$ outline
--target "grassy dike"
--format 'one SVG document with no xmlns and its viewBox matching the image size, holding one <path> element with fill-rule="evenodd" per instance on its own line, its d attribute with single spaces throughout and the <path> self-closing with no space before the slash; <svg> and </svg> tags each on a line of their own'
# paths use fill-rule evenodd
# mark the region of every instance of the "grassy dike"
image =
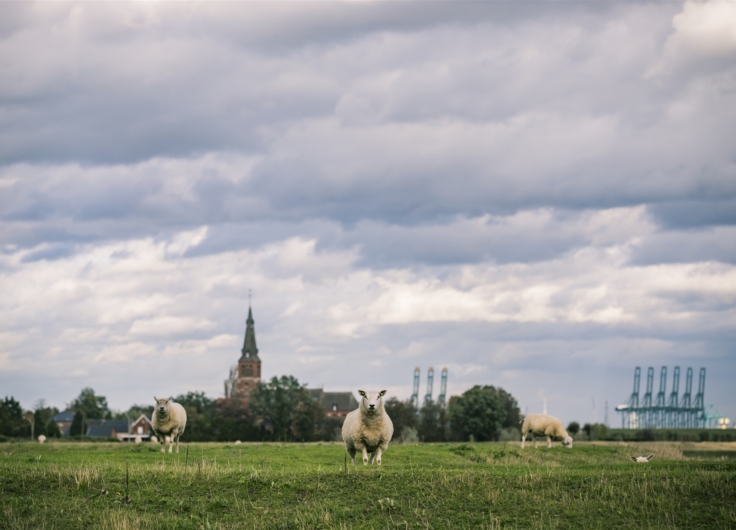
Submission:
<svg viewBox="0 0 736 530">
<path fill-rule="evenodd" d="M 708 459 L 707 444 L 699 444 L 698 457 L 684 457 L 682 444 L 666 443 L 628 444 L 577 444 L 571 451 L 558 446 L 520 449 L 517 443 L 391 445 L 385 455 L 383 468 L 346 465 L 341 444 L 191 444 L 179 454 L 161 454 L 151 444 L 57 443 L 12 443 L 0 445 L 0 528 L 14 529 L 249 528 L 376 528 L 576 528 L 736 528 L 736 460 L 725 457 L 736 444 L 719 444 Z M 649 465 L 633 465 L 628 456 L 653 452 L 658 456 Z"/>
</svg>

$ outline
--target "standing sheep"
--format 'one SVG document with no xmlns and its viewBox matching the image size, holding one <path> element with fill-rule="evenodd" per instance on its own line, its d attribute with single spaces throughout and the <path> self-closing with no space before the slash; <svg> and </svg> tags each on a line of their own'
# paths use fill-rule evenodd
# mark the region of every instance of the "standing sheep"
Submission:
<svg viewBox="0 0 736 530">
<path fill-rule="evenodd" d="M 161 452 L 165 452 L 165 445 L 169 436 L 169 453 L 172 453 L 173 443 L 176 440 L 176 453 L 179 453 L 179 438 L 185 429 L 187 418 L 185 409 L 178 403 L 171 401 L 172 398 L 164 399 L 159 399 L 154 396 L 156 403 L 151 424 L 155 435 L 161 443 Z"/>
<path fill-rule="evenodd" d="M 350 456 L 352 464 L 355 464 L 355 457 L 357 450 L 362 452 L 364 466 L 369 462 L 368 453 L 371 454 L 370 463 L 376 462 L 381 466 L 381 455 L 387 448 L 393 434 L 393 423 L 384 408 L 382 397 L 386 394 L 386 390 L 380 391 L 357 391 L 362 397 L 359 408 L 349 413 L 345 419 L 342 429 L 342 436 L 345 443 L 346 450 Z"/>
<path fill-rule="evenodd" d="M 536 449 L 536 441 L 533 436 L 544 436 L 547 438 L 548 448 L 551 448 L 551 438 L 562 439 L 562 445 L 568 448 L 572 448 L 572 439 L 569 435 L 559 419 L 543 414 L 533 414 L 526 417 L 523 421 L 521 447 L 523 450 L 527 434 L 531 432 L 535 447 Z"/>
</svg>

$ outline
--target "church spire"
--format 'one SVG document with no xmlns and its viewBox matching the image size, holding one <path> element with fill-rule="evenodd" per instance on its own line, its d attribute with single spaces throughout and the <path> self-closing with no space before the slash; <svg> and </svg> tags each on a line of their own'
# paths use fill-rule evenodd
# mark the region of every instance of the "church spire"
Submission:
<svg viewBox="0 0 736 530">
<path fill-rule="evenodd" d="M 256 345 L 256 341 L 254 327 L 254 322 L 251 309 L 249 306 L 249 311 L 246 323 L 246 329 L 244 343 L 242 350 L 241 349 L 242 354 L 240 361 L 261 361 L 258 357 L 258 349 Z"/>
</svg>

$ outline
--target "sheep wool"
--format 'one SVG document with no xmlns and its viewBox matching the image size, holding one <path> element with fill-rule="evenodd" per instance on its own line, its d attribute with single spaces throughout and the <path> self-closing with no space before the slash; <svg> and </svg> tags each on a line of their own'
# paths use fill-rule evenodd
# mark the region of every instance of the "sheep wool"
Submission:
<svg viewBox="0 0 736 530">
<path fill-rule="evenodd" d="M 176 453 L 179 453 L 179 440 L 181 435 L 185 430 L 187 418 L 186 411 L 180 404 L 173 402 L 171 398 L 165 399 L 159 399 L 154 396 L 156 403 L 152 417 L 151 425 L 156 437 L 161 442 L 161 452 L 165 452 L 165 446 L 168 437 L 169 447 L 169 453 L 171 453 L 174 441 L 176 442 Z"/>
<path fill-rule="evenodd" d="M 561 439 L 563 447 L 572 448 L 573 441 L 559 419 L 554 417 L 542 414 L 533 414 L 526 417 L 523 422 L 522 429 L 521 447 L 523 450 L 527 434 L 531 433 L 535 448 L 537 443 L 533 436 L 546 436 L 548 448 L 551 448 L 551 439 Z"/>
<path fill-rule="evenodd" d="M 368 391 L 358 390 L 361 399 L 359 408 L 349 413 L 345 419 L 342 429 L 342 435 L 346 450 L 350 456 L 352 464 L 355 464 L 355 455 L 359 450 L 362 454 L 364 466 L 369 463 L 369 453 L 371 464 L 375 462 L 380 466 L 382 461 L 381 455 L 387 448 L 393 434 L 393 423 L 384 408 L 383 398 L 387 390 L 379 391 Z"/>
</svg>

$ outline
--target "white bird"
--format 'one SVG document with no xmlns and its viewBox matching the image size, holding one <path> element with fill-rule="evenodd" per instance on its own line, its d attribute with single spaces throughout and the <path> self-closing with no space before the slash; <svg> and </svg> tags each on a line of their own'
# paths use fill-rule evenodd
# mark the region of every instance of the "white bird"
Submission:
<svg viewBox="0 0 736 530">
<path fill-rule="evenodd" d="M 650 455 L 646 456 L 637 456 L 639 457 L 630 456 L 631 460 L 637 463 L 647 463 L 654 457 L 654 453 Z"/>
</svg>

